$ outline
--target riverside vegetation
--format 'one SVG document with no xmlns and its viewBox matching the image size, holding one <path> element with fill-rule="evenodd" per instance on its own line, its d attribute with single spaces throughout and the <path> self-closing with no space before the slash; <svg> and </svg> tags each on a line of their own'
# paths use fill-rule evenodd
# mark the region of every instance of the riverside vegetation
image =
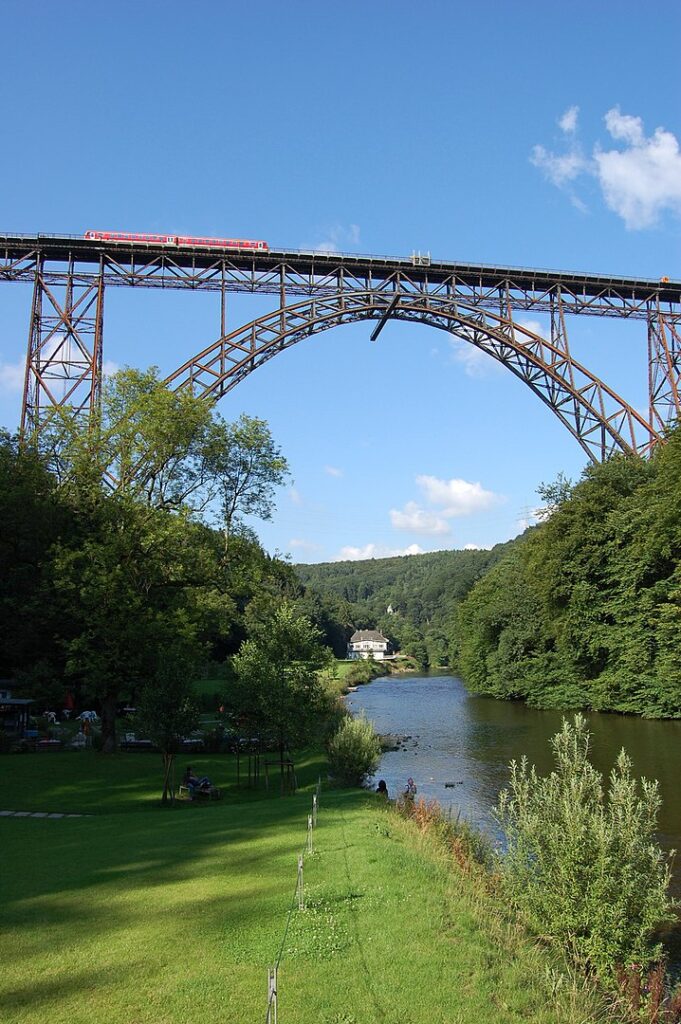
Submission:
<svg viewBox="0 0 681 1024">
<path fill-rule="evenodd" d="M 537 707 L 588 708 L 672 719 L 681 716 L 681 428 L 677 428 L 649 460 L 621 456 L 588 468 L 575 487 L 561 481 L 543 492 L 551 512 L 547 521 L 521 538 L 473 589 L 458 610 L 455 640 L 455 659 L 468 686 L 474 691 L 508 699 L 523 699 Z"/>
<path fill-rule="evenodd" d="M 458 817 L 444 816 L 437 802 L 398 797 L 397 808 L 436 840 L 460 870 L 477 880 L 489 906 L 510 906 L 530 931 L 563 954 L 572 970 L 597 984 L 597 989 L 608 996 L 612 1019 L 675 1023 L 681 1019 L 681 991 L 668 976 L 659 936 L 660 927 L 673 919 L 674 904 L 669 895 L 670 857 L 660 850 L 655 833 L 660 802 L 657 783 L 634 779 L 626 752 L 621 751 L 606 785 L 590 760 L 590 738 L 584 717 L 577 715 L 572 723 L 566 720 L 551 742 L 556 766 L 548 776 L 541 778 L 525 758 L 510 764 L 510 784 L 501 792 L 495 814 L 505 836 L 504 847 L 496 850 L 487 836 Z M 343 777 L 351 780 L 353 756 L 359 780 L 370 757 L 370 723 L 362 716 L 355 720 L 353 735 L 342 744 L 342 758 L 332 751 Z"/>
</svg>

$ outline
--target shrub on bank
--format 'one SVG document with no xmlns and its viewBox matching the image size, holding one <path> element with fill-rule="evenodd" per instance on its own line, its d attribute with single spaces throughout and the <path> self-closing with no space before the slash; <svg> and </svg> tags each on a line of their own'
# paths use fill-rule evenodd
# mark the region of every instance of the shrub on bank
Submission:
<svg viewBox="0 0 681 1024">
<path fill-rule="evenodd" d="M 378 765 L 381 753 L 379 740 L 371 722 L 362 714 L 357 717 L 346 717 L 329 741 L 327 746 L 329 760 L 332 772 L 341 782 L 351 785 L 361 785 L 367 777 L 375 771 Z"/>
<path fill-rule="evenodd" d="M 589 735 L 584 717 L 576 715 L 573 724 L 564 719 L 562 731 L 551 739 L 557 768 L 547 777 L 540 777 L 526 759 L 512 763 L 510 787 L 501 794 L 496 814 L 507 836 L 508 850 L 500 860 L 504 888 L 510 899 L 535 931 L 558 941 L 576 963 L 611 983 L 622 968 L 638 965 L 645 968 L 660 957 L 660 948 L 651 941 L 656 926 L 669 918 L 672 905 L 668 893 L 670 875 L 668 859 L 656 843 L 655 830 L 660 801 L 657 783 L 642 780 L 640 786 L 631 774 L 631 762 L 623 750 L 619 755 L 606 794 L 602 776 L 589 761 Z"/>
<path fill-rule="evenodd" d="M 345 677 L 345 683 L 348 685 L 363 685 L 368 683 L 378 676 L 385 673 L 385 668 L 381 666 L 381 662 L 377 662 L 372 659 L 363 659 L 355 662 L 348 671 Z"/>
</svg>

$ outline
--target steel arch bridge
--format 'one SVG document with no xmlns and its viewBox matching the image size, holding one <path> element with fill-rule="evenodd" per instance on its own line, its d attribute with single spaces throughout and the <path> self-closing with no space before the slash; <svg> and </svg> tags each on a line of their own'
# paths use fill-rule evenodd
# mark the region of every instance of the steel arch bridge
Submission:
<svg viewBox="0 0 681 1024">
<path fill-rule="evenodd" d="M 389 319 L 421 323 L 448 332 L 492 356 L 524 382 L 551 409 L 594 462 L 619 451 L 646 454 L 663 439 L 667 427 L 681 416 L 681 283 L 434 261 L 427 257 L 395 258 L 281 250 L 217 250 L 208 246 L 86 239 L 72 236 L 0 235 L 0 280 L 33 283 L 22 415 L 23 435 L 38 435 L 56 408 L 65 408 L 76 417 L 90 414 L 101 395 L 105 291 L 111 287 L 167 288 L 212 291 L 219 299 L 219 336 L 166 378 L 168 386 L 188 389 L 216 401 L 263 363 L 303 339 L 339 325 L 364 320 L 377 321 L 372 341 Z M 649 408 L 647 419 L 571 355 L 565 322 L 570 315 L 612 317 L 642 321 L 642 336 L 647 347 Z M 272 311 L 228 332 L 226 325 L 227 300 L 232 292 L 262 293 L 274 296 Z M 531 311 L 549 314 L 550 338 L 545 338 L 516 322 L 516 314 Z"/>
</svg>

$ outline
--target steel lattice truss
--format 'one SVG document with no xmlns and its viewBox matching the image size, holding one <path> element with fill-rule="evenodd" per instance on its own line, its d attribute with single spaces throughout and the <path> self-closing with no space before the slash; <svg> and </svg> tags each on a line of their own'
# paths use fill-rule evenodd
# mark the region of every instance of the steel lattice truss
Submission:
<svg viewBox="0 0 681 1024">
<path fill-rule="evenodd" d="M 660 437 L 636 411 L 568 355 L 563 336 L 549 341 L 506 318 L 436 296 L 393 295 L 387 303 L 373 293 L 355 293 L 306 301 L 273 311 L 215 342 L 168 378 L 171 387 L 189 387 L 196 393 L 217 399 L 235 387 L 245 376 L 280 352 L 303 339 L 336 326 L 361 320 L 391 318 L 425 324 L 453 334 L 497 359 L 530 387 L 554 412 L 594 461 L 606 458 L 615 451 L 643 451 Z"/>
<path fill-rule="evenodd" d="M 220 294 L 220 337 L 167 378 L 171 386 L 189 387 L 211 399 L 218 399 L 263 362 L 306 337 L 337 325 L 360 320 L 379 320 L 378 332 L 389 318 L 424 323 L 450 333 L 488 353 L 519 377 L 550 407 L 593 460 L 600 460 L 617 450 L 647 452 L 681 414 L 681 283 L 643 280 L 423 260 L 270 250 L 263 252 L 221 252 L 199 247 L 182 249 L 145 243 L 91 241 L 67 236 L 0 236 L 0 281 L 32 281 L 33 289 L 22 425 L 26 433 L 39 433 L 55 407 L 67 408 L 74 415 L 88 415 L 97 405 L 101 386 L 104 297 L 107 287 L 169 288 L 212 291 Z M 648 421 L 570 355 L 566 325 L 567 314 L 618 317 L 647 322 L 650 409 Z M 225 327 L 225 298 L 231 291 L 277 295 L 277 309 L 227 334 Z M 549 341 L 514 322 L 516 313 L 530 311 L 550 313 L 551 337 Z"/>
</svg>

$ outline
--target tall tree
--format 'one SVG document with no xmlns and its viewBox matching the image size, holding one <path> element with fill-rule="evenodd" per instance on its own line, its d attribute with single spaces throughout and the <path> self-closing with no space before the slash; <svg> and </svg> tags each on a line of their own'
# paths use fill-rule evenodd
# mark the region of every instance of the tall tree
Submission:
<svg viewBox="0 0 681 1024">
<path fill-rule="evenodd" d="M 51 595 L 52 575 L 50 549 L 59 537 L 67 535 L 73 528 L 72 516 L 61 503 L 56 485 L 43 457 L 34 449 L 20 445 L 19 439 L 4 431 L 0 431 L 0 612 L 0 678 L 16 677 L 16 673 L 30 669 L 34 663 L 42 662 L 43 672 L 59 674 L 62 659 L 54 638 L 60 625 L 60 616 Z"/>
<path fill-rule="evenodd" d="M 88 509 L 87 521 L 77 542 L 58 545 L 54 554 L 55 586 L 63 606 L 72 609 L 73 629 L 62 639 L 67 655 L 66 672 L 87 693 L 101 702 L 104 752 L 115 750 L 115 714 L 120 695 L 138 691 L 147 679 L 155 675 L 164 651 L 181 643 L 190 651 L 196 651 L 198 626 L 194 600 L 195 590 L 203 585 L 201 567 L 202 550 L 196 528 L 183 516 L 141 505 L 123 494 L 104 496 Z"/>
<path fill-rule="evenodd" d="M 49 455 L 53 470 L 62 485 L 81 493 L 84 488 L 117 490 L 156 508 L 190 511 L 220 523 L 229 532 L 244 515 L 268 520 L 272 513 L 274 489 L 287 479 L 288 464 L 273 440 L 266 421 L 242 415 L 234 425 L 224 421 L 210 404 L 186 390 L 169 391 L 160 380 L 156 366 L 144 371 L 127 368 L 107 379 L 99 411 L 87 425 L 68 414 L 56 411 L 42 441 Z"/>
<path fill-rule="evenodd" d="M 230 696 L 230 703 L 260 734 L 277 741 L 282 765 L 286 748 L 303 744 L 311 739 L 322 714 L 329 707 L 326 691 L 319 677 L 319 672 L 330 664 L 330 651 L 321 645 L 319 632 L 306 617 L 296 615 L 292 605 L 284 600 L 271 616 L 256 623 L 249 639 L 244 642 L 233 661 L 238 683 Z"/>
<path fill-rule="evenodd" d="M 155 674 L 146 682 L 141 692 L 134 723 L 154 744 L 161 751 L 163 770 L 162 803 L 174 802 L 175 792 L 172 775 L 175 756 L 181 748 L 182 740 L 198 726 L 199 712 L 193 697 L 192 681 L 196 667 L 184 657 L 184 651 L 167 650 Z"/>
<path fill-rule="evenodd" d="M 64 639 L 68 673 L 101 701 L 105 751 L 115 750 L 115 712 L 120 693 L 138 687 L 156 671 L 162 650 L 175 638 L 193 650 L 205 637 L 207 619 L 214 631 L 233 619 L 236 604 L 229 589 L 236 572 L 226 569 L 224 551 L 217 551 L 209 533 L 197 521 L 216 521 L 231 531 L 241 515 L 270 516 L 274 486 L 285 478 L 287 468 L 263 421 L 243 418 L 233 427 L 216 416 L 207 403 L 187 392 L 169 393 L 154 368 L 145 372 L 126 369 L 108 381 L 98 417 L 86 427 L 67 415 L 55 414 L 46 442 L 62 501 L 69 507 L 78 526 L 75 536 L 58 545 L 55 556 L 56 584 L 64 607 L 75 611 L 72 631 Z"/>
</svg>

